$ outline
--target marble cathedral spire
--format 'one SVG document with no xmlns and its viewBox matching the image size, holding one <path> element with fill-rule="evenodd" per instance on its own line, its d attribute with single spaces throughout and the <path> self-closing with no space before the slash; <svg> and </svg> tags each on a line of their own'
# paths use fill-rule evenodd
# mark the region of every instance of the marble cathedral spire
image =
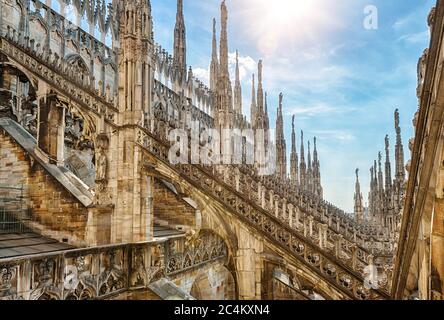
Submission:
<svg viewBox="0 0 444 320">
<path fill-rule="evenodd" d="M 368 195 L 369 203 L 369 220 L 371 220 L 374 214 L 375 210 L 375 177 L 374 173 L 376 170 L 373 165 L 370 169 L 370 173 L 371 177 L 370 182 L 370 190 Z"/>
<path fill-rule="evenodd" d="M 263 77 L 263 61 L 261 60 L 259 60 L 258 65 L 258 79 L 257 98 L 257 103 L 258 115 L 263 116 L 264 112 L 264 100 L 263 85 L 262 81 Z"/>
<path fill-rule="evenodd" d="M 358 223 L 362 223 L 364 219 L 364 215 L 363 198 L 361 191 L 359 179 L 359 169 L 356 169 L 356 181 L 355 185 L 354 206 L 354 213 L 355 221 Z M 373 177 L 373 172 L 372 175 Z"/>
<path fill-rule="evenodd" d="M 384 191 L 384 184 L 382 168 L 382 154 L 380 151 L 378 154 L 378 172 L 377 185 L 378 187 L 377 192 L 378 192 L 380 197 L 383 197 Z M 376 167 L 376 161 L 375 163 L 375 169 Z"/>
<path fill-rule="evenodd" d="M 276 144 L 277 160 L 276 158 L 277 166 L 277 175 L 281 180 L 285 181 L 287 177 L 286 168 L 287 168 L 286 151 L 286 142 L 284 137 L 284 133 L 283 112 L 282 113 L 283 105 L 283 95 L 281 92 L 279 95 L 279 104 L 277 112 L 276 129 Z"/>
<path fill-rule="evenodd" d="M 180 76 L 181 76 L 183 80 L 187 73 L 186 56 L 186 31 L 184 18 L 183 11 L 183 0 L 177 0 L 177 7 L 176 22 L 174 32 L 174 55 L 173 57 L 174 65 Z"/>
<path fill-rule="evenodd" d="M 405 182 L 406 177 L 405 173 L 404 154 L 404 150 L 402 142 L 401 131 L 400 124 L 399 111 L 397 108 L 395 111 L 395 119 L 396 141 L 395 152 L 396 170 L 396 174 L 395 178 L 398 184 L 401 185 Z"/>
<path fill-rule="evenodd" d="M 303 190 L 306 190 L 306 165 L 305 160 L 304 141 L 304 134 L 302 130 L 301 133 L 301 145 L 300 158 L 300 185 Z"/>
<path fill-rule="evenodd" d="M 308 191 L 313 192 L 313 173 L 311 157 L 311 143 L 309 139 L 308 144 L 308 149 L 307 162 L 306 181 L 306 186 Z"/>
<path fill-rule="evenodd" d="M 226 5 L 224 0 L 223 0 L 221 4 L 221 24 L 220 45 L 219 49 L 220 51 L 219 58 L 220 60 L 219 71 L 218 88 L 219 94 L 222 98 L 220 108 L 221 108 L 227 111 L 232 109 L 232 87 L 230 79 L 229 70 L 228 45 L 228 34 L 227 30 L 228 20 L 228 13 Z"/>
<path fill-rule="evenodd" d="M 390 153 L 389 137 L 390 136 L 386 135 L 385 142 L 386 159 L 385 166 L 385 191 L 389 193 L 392 188 L 392 181 L 391 172 Z"/>
<path fill-rule="evenodd" d="M 217 45 L 216 26 L 216 20 L 217 19 L 213 18 L 213 28 L 212 49 L 212 55 L 210 67 L 210 89 L 214 92 L 216 91 L 217 87 L 217 83 L 219 71 L 219 65 L 217 49 Z"/>
<path fill-rule="evenodd" d="M 268 107 L 267 96 L 268 98 L 267 92 L 265 92 L 265 98 L 264 102 L 265 106 L 264 115 L 264 130 L 267 130 L 267 132 L 270 128 L 269 124 Z"/>
<path fill-rule="evenodd" d="M 230 129 L 234 125 L 233 112 L 233 92 L 229 72 L 228 49 L 228 35 L 227 31 L 228 15 L 227 8 L 224 0 L 221 2 L 221 24 L 220 45 L 219 49 L 220 51 L 219 58 L 220 62 L 219 67 L 215 99 L 215 126 L 224 129 Z M 223 147 L 227 150 L 232 149 L 228 146 Z"/>
<path fill-rule="evenodd" d="M 242 91 L 240 79 L 239 60 L 239 54 L 237 49 L 236 51 L 236 60 L 235 77 L 234 98 L 234 111 L 238 114 L 242 114 Z"/>
<path fill-rule="evenodd" d="M 314 137 L 314 142 L 313 163 L 313 183 L 314 193 L 320 197 L 322 198 L 323 194 L 323 192 L 321 184 L 320 163 L 318 155 L 317 146 L 317 139 L 318 138 Z"/>
<path fill-rule="evenodd" d="M 290 177 L 292 184 L 296 186 L 299 185 L 299 177 L 298 158 L 296 142 L 295 123 L 295 117 L 293 114 L 292 121 L 292 134 L 291 139 L 292 142 L 290 160 Z"/>
<path fill-rule="evenodd" d="M 250 120 L 252 128 L 256 128 L 256 121 L 257 107 L 256 100 L 255 81 L 255 76 L 253 73 L 252 78 L 252 93 L 251 97 L 250 116 Z"/>
</svg>

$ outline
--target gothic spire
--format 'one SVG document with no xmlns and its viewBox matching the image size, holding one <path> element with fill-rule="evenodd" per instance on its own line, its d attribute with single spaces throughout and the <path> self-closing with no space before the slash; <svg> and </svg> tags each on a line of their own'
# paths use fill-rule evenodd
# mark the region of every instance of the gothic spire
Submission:
<svg viewBox="0 0 444 320">
<path fill-rule="evenodd" d="M 216 91 L 218 75 L 219 65 L 217 49 L 216 25 L 216 20 L 217 19 L 213 18 L 213 29 L 212 50 L 212 55 L 210 69 L 210 89 L 214 92 Z"/>
<path fill-rule="evenodd" d="M 382 168 L 382 154 L 380 151 L 378 154 L 378 168 L 379 168 L 377 181 L 378 183 L 378 187 L 379 189 L 377 190 L 381 196 L 381 198 L 384 193 L 384 184 Z M 376 167 L 376 161 L 375 163 L 375 169 Z M 376 175 L 376 172 L 375 173 Z"/>
<path fill-rule="evenodd" d="M 223 0 L 221 4 L 221 23 L 220 50 L 220 68 L 219 73 L 220 81 L 222 86 L 220 94 L 223 95 L 226 100 L 222 105 L 227 111 L 232 109 L 232 93 L 230 77 L 229 72 L 228 49 L 228 34 L 227 30 L 228 18 L 228 13 L 226 5 L 224 0 Z"/>
<path fill-rule="evenodd" d="M 321 184 L 320 163 L 318 156 L 317 147 L 317 139 L 318 138 L 314 137 L 314 142 L 313 163 L 313 183 L 314 191 L 318 196 L 322 198 L 323 194 L 323 192 Z"/>
<path fill-rule="evenodd" d="M 250 116 L 250 120 L 252 128 L 256 128 L 256 116 L 257 110 L 256 101 L 255 82 L 255 76 L 253 73 L 252 78 L 252 94 L 251 99 Z"/>
<path fill-rule="evenodd" d="M 385 166 L 385 186 L 386 192 L 390 192 L 392 186 L 391 169 L 390 157 L 389 144 L 389 137 L 390 136 L 386 135 L 385 142 L 386 159 Z"/>
<path fill-rule="evenodd" d="M 306 182 L 307 190 L 311 192 L 313 192 L 313 174 L 311 156 L 311 143 L 309 139 L 308 144 L 308 148 L 307 163 Z"/>
<path fill-rule="evenodd" d="M 292 121 L 292 144 L 291 148 L 290 165 L 290 169 L 291 181 L 294 185 L 298 185 L 299 184 L 298 173 L 298 159 L 296 143 L 295 122 L 295 117 L 293 114 Z"/>
<path fill-rule="evenodd" d="M 281 180 L 286 180 L 286 168 L 287 164 L 286 157 L 286 142 L 284 137 L 282 105 L 283 101 L 283 95 L 284 94 L 280 93 L 279 98 L 279 104 L 277 112 L 276 129 L 276 143 L 277 159 L 277 163 L 278 175 Z"/>
<path fill-rule="evenodd" d="M 405 181 L 404 157 L 404 151 L 402 142 L 400 123 L 399 115 L 399 111 L 397 108 L 395 111 L 395 118 L 396 140 L 395 154 L 396 168 L 396 179 L 398 183 L 399 184 L 403 184 Z"/>
<path fill-rule="evenodd" d="M 239 54 L 237 49 L 236 51 L 236 67 L 235 78 L 234 99 L 234 109 L 237 114 L 242 114 L 242 92 L 240 79 L 239 60 Z"/>
<path fill-rule="evenodd" d="M 306 165 L 305 161 L 304 142 L 304 134 L 302 130 L 301 132 L 301 145 L 300 158 L 300 184 L 301 186 L 305 191 L 306 187 Z"/>
<path fill-rule="evenodd" d="M 356 169 L 356 182 L 355 186 L 354 205 L 354 213 L 356 222 L 361 223 L 364 219 L 364 218 L 363 197 L 361 192 L 359 178 L 359 169 Z"/>
<path fill-rule="evenodd" d="M 265 92 L 265 98 L 264 102 L 265 108 L 263 118 L 264 123 L 265 137 L 265 147 L 268 148 L 269 139 L 269 132 L 270 126 L 269 122 L 268 109 L 267 96 L 267 92 Z"/>
<path fill-rule="evenodd" d="M 258 79 L 257 98 L 257 106 L 259 114 L 262 116 L 264 112 L 264 101 L 263 86 L 262 82 L 263 70 L 263 61 L 261 60 L 259 60 L 258 65 Z"/>
<path fill-rule="evenodd" d="M 187 71 L 186 60 L 186 31 L 183 12 L 183 0 L 177 0 L 177 7 L 176 22 L 174 32 L 174 64 L 179 74 L 182 78 L 186 75 Z"/>
<path fill-rule="evenodd" d="M 230 79 L 228 63 L 228 40 L 227 29 L 228 15 L 227 8 L 225 4 L 225 0 L 223 0 L 221 4 L 221 23 L 220 48 L 220 54 L 219 77 L 218 76 L 216 95 L 215 108 L 219 113 L 216 124 L 226 129 L 230 128 L 233 124 L 229 114 L 232 112 L 233 106 L 233 98 L 232 100 L 233 93 Z"/>
<path fill-rule="evenodd" d="M 308 159 L 307 160 L 308 170 L 312 170 L 311 154 L 311 144 L 309 139 L 308 144 L 308 157 L 307 155 Z"/>
</svg>

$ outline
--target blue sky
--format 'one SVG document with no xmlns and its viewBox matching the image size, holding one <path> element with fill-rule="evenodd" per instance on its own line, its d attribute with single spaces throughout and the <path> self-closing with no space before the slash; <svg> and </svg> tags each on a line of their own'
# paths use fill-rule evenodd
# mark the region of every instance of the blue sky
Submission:
<svg viewBox="0 0 444 320">
<path fill-rule="evenodd" d="M 416 89 L 417 83 L 417 62 L 423 51 L 430 44 L 426 17 L 437 0 L 226 0 L 229 13 L 229 44 L 231 77 L 234 78 L 235 49 L 240 51 L 241 77 L 243 92 L 243 112 L 249 119 L 249 109 L 251 98 L 251 74 L 257 72 L 257 61 L 263 58 L 264 72 L 264 89 L 268 91 L 270 120 L 274 127 L 279 93 L 284 92 L 284 119 L 288 153 L 290 153 L 291 117 L 295 113 L 299 153 L 300 129 L 304 130 L 305 138 L 317 137 L 325 199 L 352 213 L 356 167 L 360 169 L 361 188 L 366 202 L 369 188 L 369 170 L 379 151 L 384 151 L 384 136 L 389 133 L 391 144 L 392 168 L 394 164 L 394 110 L 399 107 L 406 162 L 409 158 L 408 141 L 413 135 L 412 119 L 417 107 Z M 187 37 L 187 61 L 193 68 L 194 74 L 208 85 L 208 72 L 211 54 L 212 28 L 212 18 L 217 17 L 219 34 L 220 0 L 183 0 Z M 176 0 L 151 0 L 155 41 L 172 53 L 173 35 L 176 13 Z M 377 9 L 379 27 L 375 30 L 364 29 L 365 9 L 371 5 Z M 68 6 L 67 18 L 74 22 L 74 11 Z M 59 6 L 57 0 L 51 3 L 58 12 Z M 88 31 L 87 23 L 82 19 L 82 27 Z"/>
<path fill-rule="evenodd" d="M 429 31 L 427 25 L 427 15 L 436 0 L 226 0 L 229 12 L 229 44 L 231 75 L 233 79 L 235 50 L 240 51 L 241 79 L 243 88 L 244 112 L 248 117 L 251 98 L 251 74 L 256 72 L 258 59 L 264 59 L 264 87 L 269 95 L 269 106 L 271 125 L 275 123 L 279 92 L 284 92 L 284 119 L 288 153 L 290 152 L 291 116 L 295 113 L 299 151 L 300 129 L 304 130 L 306 139 L 317 136 L 325 198 L 349 212 L 353 211 L 355 168 L 360 168 L 360 178 L 363 195 L 367 202 L 369 179 L 369 169 L 378 152 L 384 150 L 384 136 L 389 133 L 391 140 L 391 153 L 393 166 L 395 136 L 393 116 L 395 108 L 399 108 L 406 160 L 410 157 L 407 141 L 413 136 L 412 117 L 417 108 L 416 92 L 418 59 L 429 43 Z M 208 72 L 211 54 L 212 18 L 216 17 L 219 24 L 220 0 L 183 0 L 187 35 L 187 60 L 199 78 L 208 84 Z M 151 0 L 155 40 L 171 53 L 176 12 L 176 0 Z M 377 7 L 378 27 L 375 31 L 364 28 L 365 9 L 370 5 Z M 68 8 L 67 15 L 73 21 L 73 11 Z M 86 22 L 82 21 L 82 27 L 87 30 Z M 57 1 L 53 1 L 53 6 L 58 7 Z"/>
<path fill-rule="evenodd" d="M 292 8 L 284 7 L 290 0 L 227 0 L 229 15 L 229 52 L 233 54 L 237 48 L 241 56 L 241 71 L 244 100 L 244 113 L 248 115 L 251 96 L 251 73 L 256 72 L 256 61 L 264 59 L 264 86 L 269 93 L 270 123 L 275 123 L 279 91 L 284 93 L 284 117 L 288 153 L 290 149 L 291 115 L 296 113 L 296 126 L 298 131 L 303 129 L 306 137 L 317 136 L 325 198 L 348 212 L 353 212 L 354 176 L 355 168 L 360 167 L 363 196 L 367 199 L 369 180 L 369 170 L 379 151 L 383 151 L 385 134 L 389 134 L 393 144 L 395 140 L 393 114 L 396 107 L 400 110 L 403 139 L 407 161 L 410 156 L 408 141 L 413 135 L 412 119 L 417 107 L 416 88 L 418 59 L 429 43 L 427 16 L 435 0 L 337 0 L 291 0 Z M 219 24 L 220 0 L 184 0 L 184 9 L 187 31 L 187 59 L 197 75 L 206 82 L 210 63 L 212 18 L 216 17 Z M 176 10 L 176 0 L 151 0 L 155 40 L 172 53 L 173 32 Z M 368 30 L 362 25 L 365 17 L 364 8 L 368 5 L 374 5 L 378 10 L 378 30 Z M 394 150 L 392 145 L 391 154 L 394 159 Z"/>
</svg>

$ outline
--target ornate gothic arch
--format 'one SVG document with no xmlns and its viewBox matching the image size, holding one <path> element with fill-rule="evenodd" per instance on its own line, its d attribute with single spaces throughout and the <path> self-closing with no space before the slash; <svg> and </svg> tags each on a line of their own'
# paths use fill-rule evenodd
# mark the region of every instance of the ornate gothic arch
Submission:
<svg viewBox="0 0 444 320">
<path fill-rule="evenodd" d="M 91 75 L 91 71 L 87 64 L 84 60 L 80 54 L 74 53 L 66 56 L 65 59 L 66 63 L 73 66 L 74 67 L 80 72 L 86 76 L 90 76 Z"/>
</svg>

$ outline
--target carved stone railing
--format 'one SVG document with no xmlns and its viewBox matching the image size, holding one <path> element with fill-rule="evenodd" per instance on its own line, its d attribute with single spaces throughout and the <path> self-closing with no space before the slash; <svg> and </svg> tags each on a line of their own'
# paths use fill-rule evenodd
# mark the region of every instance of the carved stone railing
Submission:
<svg viewBox="0 0 444 320">
<path fill-rule="evenodd" d="M 56 55 L 40 47 L 34 47 L 33 41 L 10 29 L 10 32 L 3 36 L 0 36 L 0 50 L 4 53 L 28 72 L 32 73 L 35 77 L 41 79 L 58 90 L 64 95 L 85 108 L 98 115 L 103 115 L 106 121 L 111 124 L 115 125 L 117 121 L 117 114 L 118 110 L 115 105 L 116 101 L 113 94 L 108 92 L 101 92 L 97 89 L 91 83 L 88 78 L 83 78 L 79 72 L 77 72 L 73 66 L 68 64 L 62 59 L 58 59 Z"/>
<path fill-rule="evenodd" d="M 75 300 L 106 299 L 120 294 L 126 291 L 145 289 L 153 282 L 169 275 L 176 275 L 194 268 L 226 258 L 227 250 L 225 243 L 219 238 L 212 234 L 204 234 L 197 238 L 196 244 L 184 246 L 185 239 L 181 238 L 133 244 L 112 245 L 99 247 L 72 250 L 48 254 L 15 258 L 0 260 L 0 300 L 14 300 L 18 299 L 33 300 Z"/>
<path fill-rule="evenodd" d="M 173 170 L 180 174 L 183 179 L 222 204 L 233 214 L 246 223 L 257 230 L 274 244 L 290 253 L 291 256 L 309 266 L 316 273 L 351 297 L 357 299 L 383 299 L 388 297 L 386 291 L 389 277 L 379 277 L 379 290 L 367 290 L 364 285 L 365 274 L 367 266 L 373 263 L 373 257 L 364 250 L 359 248 L 355 244 L 344 241 L 342 235 L 325 235 L 328 225 L 323 225 L 317 230 L 312 218 L 303 220 L 303 228 L 299 218 L 299 225 L 285 223 L 283 219 L 258 206 L 223 180 L 215 167 L 204 167 L 197 165 L 171 165 L 168 160 L 169 144 L 156 137 L 143 128 L 139 128 L 137 143 Z M 245 194 L 249 193 L 247 188 Z"/>
<path fill-rule="evenodd" d="M 225 182 L 243 192 L 247 198 L 266 210 L 276 211 L 276 207 L 283 211 L 287 210 L 288 205 L 292 204 L 294 209 L 301 211 L 299 217 L 310 216 L 314 217 L 315 230 L 319 223 L 328 225 L 327 233 L 332 235 L 339 234 L 343 235 L 345 240 L 371 251 L 374 256 L 385 256 L 392 251 L 384 249 L 385 240 L 371 244 L 374 238 L 381 239 L 374 229 L 364 226 L 359 226 L 347 219 L 345 214 L 337 208 L 317 197 L 288 183 L 278 181 L 273 177 L 259 177 L 251 166 L 244 165 L 232 167 L 236 170 L 228 170 L 224 173 L 214 172 L 221 176 Z M 201 122 L 201 128 L 207 129 L 212 127 L 213 119 L 195 107 L 183 104 L 183 99 L 171 90 L 155 80 L 153 94 L 163 96 L 163 106 L 154 103 L 153 115 L 155 119 L 151 132 L 166 142 L 167 131 L 174 128 L 191 130 L 191 121 Z M 281 214 L 287 218 L 288 212 Z M 155 95 L 154 100 L 159 100 Z"/>
<path fill-rule="evenodd" d="M 311 193 L 300 189 L 287 181 L 280 181 L 273 176 L 259 177 L 251 165 L 232 166 L 236 170 L 228 170 L 222 173 L 217 170 L 213 173 L 221 176 L 226 183 L 238 190 L 243 190 L 244 196 L 266 210 L 276 212 L 276 207 L 280 211 L 286 211 L 289 204 L 293 205 L 294 210 L 300 210 L 298 217 L 307 216 L 313 216 L 315 232 L 318 224 L 328 224 L 327 233 L 329 237 L 339 234 L 344 235 L 344 240 L 357 245 L 376 256 L 386 256 L 392 253 L 390 244 L 377 229 L 369 225 L 359 225 L 341 210 Z M 191 126 L 191 121 L 198 121 L 202 129 L 212 128 L 213 119 L 199 109 L 188 104 L 192 103 L 179 95 L 158 81 L 154 81 L 153 101 L 158 101 L 160 95 L 164 101 L 163 106 L 154 103 L 153 115 L 155 120 L 152 127 L 147 126 L 154 135 L 159 137 L 166 142 L 167 132 L 171 129 L 179 129 L 194 130 Z M 287 218 L 288 212 L 279 214 Z M 185 100 L 188 105 L 183 105 Z M 288 217 L 285 222 L 290 222 Z M 376 242 L 372 242 L 376 238 Z"/>
</svg>

